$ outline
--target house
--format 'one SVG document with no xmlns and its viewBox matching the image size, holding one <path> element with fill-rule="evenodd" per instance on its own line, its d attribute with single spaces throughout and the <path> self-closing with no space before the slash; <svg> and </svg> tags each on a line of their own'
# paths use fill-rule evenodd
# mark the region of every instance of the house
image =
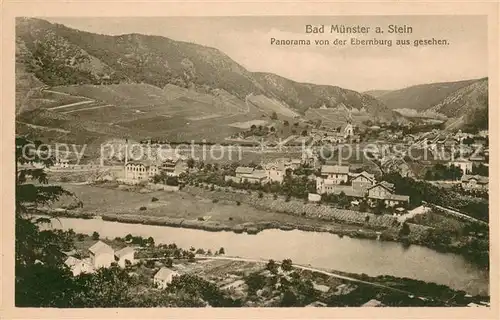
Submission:
<svg viewBox="0 0 500 320">
<path fill-rule="evenodd" d="M 237 167 L 235 176 L 225 176 L 225 181 L 232 181 L 238 183 L 246 182 L 253 183 L 258 183 L 263 184 L 268 178 L 268 172 L 265 170 L 257 170 L 253 168 L 249 167 Z"/>
<path fill-rule="evenodd" d="M 245 175 L 251 174 L 254 170 L 254 168 L 250 167 L 244 167 L 240 166 L 236 168 L 235 172 L 235 176 L 241 178 Z"/>
<path fill-rule="evenodd" d="M 273 163 L 265 166 L 266 174 L 267 172 L 267 177 L 269 180 L 273 182 L 277 182 L 281 183 L 286 173 L 286 169 L 283 163 Z"/>
<path fill-rule="evenodd" d="M 448 162 L 448 166 L 452 166 L 452 165 L 460 168 L 464 174 L 470 173 L 472 170 L 473 165 L 472 161 L 467 160 L 463 159 L 459 159 L 452 161 Z"/>
<path fill-rule="evenodd" d="M 162 267 L 154 276 L 153 282 L 158 288 L 165 289 L 172 281 L 174 277 L 179 276 L 179 275 L 180 274 L 175 271 L 165 267 Z"/>
<path fill-rule="evenodd" d="M 399 195 L 394 193 L 394 185 L 385 181 L 379 183 L 372 186 L 368 188 L 368 198 L 372 203 L 376 201 L 382 200 L 388 206 L 392 207 L 406 203 L 409 203 L 409 196 L 405 195 Z"/>
<path fill-rule="evenodd" d="M 115 252 L 115 257 L 118 258 L 117 264 L 122 268 L 125 268 L 126 264 L 126 261 L 128 261 L 132 264 L 136 263 L 135 262 L 135 249 L 131 247 L 126 247 L 122 249 Z"/>
<path fill-rule="evenodd" d="M 477 175 L 463 175 L 461 179 L 461 184 L 464 189 L 469 190 L 483 190 L 487 191 L 488 189 L 489 180 L 488 177 Z"/>
<path fill-rule="evenodd" d="M 128 161 L 125 165 L 125 179 L 132 181 L 146 181 L 156 175 L 160 172 L 158 165 L 155 164 L 149 161 Z"/>
<path fill-rule="evenodd" d="M 74 276 L 78 276 L 82 273 L 90 273 L 94 272 L 94 269 L 91 263 L 90 259 L 79 259 L 72 256 L 70 256 L 65 260 L 64 264 L 69 267 Z"/>
<path fill-rule="evenodd" d="M 354 176 L 351 181 L 352 181 L 352 185 L 354 189 L 360 189 L 365 190 L 370 187 L 376 183 L 374 175 L 366 172 L 367 171 L 364 171 L 360 173 L 355 175 Z"/>
<path fill-rule="evenodd" d="M 349 170 L 349 166 L 333 165 L 323 165 L 321 168 L 321 177 L 332 181 L 334 184 L 347 183 L 348 179 Z"/>
<path fill-rule="evenodd" d="M 263 166 L 267 173 L 267 178 L 268 180 L 281 183 L 289 170 L 292 172 L 300 167 L 302 163 L 300 159 L 289 159 L 281 158 L 269 163 L 263 165 Z M 258 170 L 254 170 L 253 173 L 254 173 Z"/>
<path fill-rule="evenodd" d="M 115 261 L 115 257 L 114 250 L 108 245 L 101 241 L 99 241 L 89 248 L 90 255 L 90 259 L 92 266 L 96 269 L 103 267 L 109 267 Z"/>
<path fill-rule="evenodd" d="M 250 183 L 258 183 L 260 184 L 266 181 L 267 179 L 267 172 L 264 170 L 254 170 L 251 174 L 247 174 L 242 176 L 242 180 L 245 181 L 245 180 L 249 182 Z"/>
</svg>

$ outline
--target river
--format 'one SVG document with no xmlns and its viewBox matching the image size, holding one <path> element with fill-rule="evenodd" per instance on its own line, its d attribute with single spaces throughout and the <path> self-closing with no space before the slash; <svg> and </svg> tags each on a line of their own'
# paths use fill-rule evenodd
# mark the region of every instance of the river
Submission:
<svg viewBox="0 0 500 320">
<path fill-rule="evenodd" d="M 123 237 L 128 234 L 145 237 L 153 237 L 156 243 L 174 243 L 183 248 L 192 247 L 216 250 L 223 246 L 227 255 L 258 259 L 268 259 L 281 260 L 289 257 L 295 263 L 359 274 L 364 273 L 371 276 L 386 275 L 409 278 L 442 284 L 458 290 L 463 290 L 471 294 L 489 294 L 489 274 L 460 256 L 452 253 L 441 253 L 425 247 L 414 245 L 405 248 L 401 243 L 342 237 L 328 233 L 298 231 L 265 230 L 255 235 L 239 234 L 232 232 L 211 232 L 202 230 L 113 222 L 94 219 L 58 218 L 52 220 L 52 227 L 66 230 L 72 228 L 75 232 L 90 234 L 95 231 L 107 238 Z"/>
</svg>

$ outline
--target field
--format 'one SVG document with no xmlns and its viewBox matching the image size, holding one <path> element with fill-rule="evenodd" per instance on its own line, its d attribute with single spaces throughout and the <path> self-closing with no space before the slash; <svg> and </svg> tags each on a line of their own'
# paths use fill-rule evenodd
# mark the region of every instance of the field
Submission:
<svg viewBox="0 0 500 320">
<path fill-rule="evenodd" d="M 92 135 L 92 128 L 99 128 L 97 134 L 108 133 L 113 137 L 131 136 L 138 140 L 147 138 L 164 139 L 174 141 L 202 141 L 221 142 L 227 137 L 244 129 L 230 125 L 264 117 L 266 116 L 260 109 L 237 98 L 222 90 L 216 90 L 211 94 L 205 94 L 168 84 L 164 89 L 145 84 L 121 84 L 117 85 L 91 85 L 63 86 L 40 90 L 30 96 L 31 109 L 45 110 L 45 114 L 38 114 L 39 118 L 43 117 L 48 119 L 33 119 L 29 121 L 24 117 L 22 122 L 39 126 L 38 128 L 34 127 L 19 126 L 18 132 L 22 133 L 28 131 L 44 134 L 52 129 L 63 129 L 71 132 L 65 140 L 76 139 L 72 135 L 78 136 L 83 132 L 73 132 L 77 127 L 82 127 Z M 57 139 L 61 136 L 49 133 L 49 139 Z M 56 122 L 52 119 L 62 117 L 65 121 Z M 50 119 L 50 124 L 40 123 Z"/>
<path fill-rule="evenodd" d="M 133 215 L 134 219 L 142 217 L 159 221 L 164 218 L 182 221 L 183 225 L 192 225 L 201 228 L 205 226 L 225 226 L 230 228 L 241 227 L 249 227 L 272 224 L 277 226 L 286 225 L 300 225 L 312 228 L 327 228 L 356 232 L 360 226 L 343 225 L 328 221 L 265 210 L 261 210 L 243 202 L 239 205 L 234 201 L 221 200 L 216 203 L 209 198 L 181 191 L 173 193 L 160 191 L 145 193 L 121 190 L 115 188 L 86 185 L 75 185 L 62 183 L 61 185 L 66 189 L 73 192 L 78 199 L 83 202 L 83 208 L 74 209 L 76 214 L 105 214 L 129 217 Z M 51 207 L 55 208 L 75 203 L 73 198 L 66 198 L 59 201 Z M 154 197 L 159 198 L 155 203 L 150 200 Z M 139 209 L 146 206 L 146 210 Z"/>
</svg>

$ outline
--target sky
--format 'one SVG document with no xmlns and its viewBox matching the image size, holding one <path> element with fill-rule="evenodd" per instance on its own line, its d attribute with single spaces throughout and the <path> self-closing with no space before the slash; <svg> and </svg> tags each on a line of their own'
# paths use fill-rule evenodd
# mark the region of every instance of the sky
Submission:
<svg viewBox="0 0 500 320">
<path fill-rule="evenodd" d="M 487 16 L 455 16 L 263 16 L 217 17 L 187 17 L 67 18 L 43 18 L 49 21 L 77 29 L 101 34 L 116 35 L 135 33 L 164 36 L 174 40 L 191 42 L 217 48 L 250 71 L 270 72 L 296 81 L 339 86 L 358 91 L 364 91 L 377 89 L 392 90 L 418 84 L 479 78 L 487 76 L 488 56 Z M 350 38 L 365 39 L 392 39 L 392 47 L 382 46 L 334 46 L 314 46 L 314 39 L 326 39 L 332 42 L 336 39 L 345 40 L 350 44 Z M 331 25 L 366 26 L 372 29 L 368 34 L 338 34 L 329 32 Z M 271 44 L 271 38 L 286 40 L 310 39 L 312 46 L 280 46 Z M 450 43 L 445 46 L 412 46 L 415 39 L 445 39 Z M 408 26 L 412 28 L 412 34 L 388 34 L 388 25 Z M 316 26 L 325 25 L 325 34 L 305 33 L 307 24 Z M 396 46 L 396 39 L 411 40 L 410 46 Z M 379 25 L 385 34 L 375 34 L 374 29 Z"/>
</svg>

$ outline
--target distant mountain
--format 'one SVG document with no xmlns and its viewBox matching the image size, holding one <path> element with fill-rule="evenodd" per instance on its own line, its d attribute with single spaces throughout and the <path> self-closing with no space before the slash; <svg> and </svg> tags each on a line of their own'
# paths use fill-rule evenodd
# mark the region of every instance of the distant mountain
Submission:
<svg viewBox="0 0 500 320">
<path fill-rule="evenodd" d="M 333 86 L 298 83 L 273 74 L 263 73 L 252 73 L 217 49 L 180 41 L 176 41 L 160 36 L 133 34 L 114 36 L 97 34 L 75 30 L 59 24 L 53 24 L 41 19 L 18 18 L 16 22 L 16 40 L 19 48 L 16 57 L 18 63 L 23 65 L 25 72 L 47 86 L 88 85 L 103 85 L 125 83 L 145 83 L 161 88 L 170 84 L 204 93 L 212 94 L 214 90 L 222 89 L 243 101 L 250 95 L 264 95 L 276 103 L 303 113 L 309 108 L 315 108 L 324 105 L 334 107 L 341 103 L 350 108 L 365 109 L 373 116 L 392 118 L 392 113 L 383 103 L 369 95 Z"/>
<path fill-rule="evenodd" d="M 392 91 L 390 90 L 370 90 L 368 91 L 362 92 L 375 98 L 377 98 L 386 94 Z"/>
<path fill-rule="evenodd" d="M 391 109 L 414 109 L 418 111 L 423 111 L 428 109 L 439 103 L 449 95 L 460 89 L 465 87 L 477 81 L 477 80 L 469 80 L 453 82 L 434 83 L 417 85 L 397 90 L 389 91 L 376 90 L 370 91 L 372 95 L 381 101 Z"/>
</svg>

